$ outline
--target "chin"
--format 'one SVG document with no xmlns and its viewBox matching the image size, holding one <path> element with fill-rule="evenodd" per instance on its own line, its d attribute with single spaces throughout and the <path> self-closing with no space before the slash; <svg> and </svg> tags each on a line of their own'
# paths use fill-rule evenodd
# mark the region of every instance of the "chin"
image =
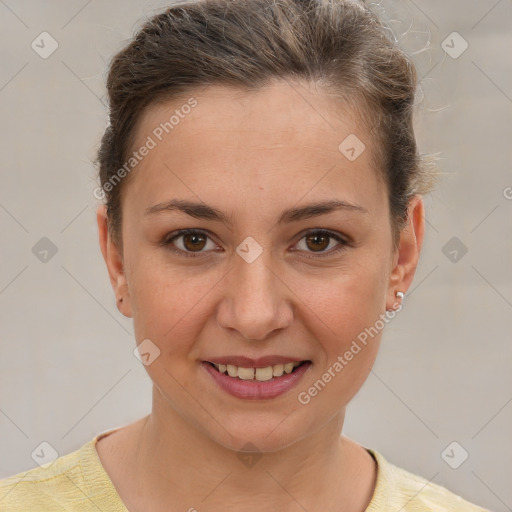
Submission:
<svg viewBox="0 0 512 512">
<path fill-rule="evenodd" d="M 250 451 L 261 452 L 276 452 L 284 449 L 300 440 L 308 435 L 309 430 L 305 429 L 306 425 L 302 424 L 301 428 L 295 424 L 297 417 L 293 414 L 267 415 L 263 414 L 256 418 L 254 416 L 241 418 L 234 417 L 230 421 L 221 423 L 224 428 L 219 427 L 215 433 L 211 431 L 207 433 L 212 440 L 226 448 L 238 452 Z"/>
</svg>

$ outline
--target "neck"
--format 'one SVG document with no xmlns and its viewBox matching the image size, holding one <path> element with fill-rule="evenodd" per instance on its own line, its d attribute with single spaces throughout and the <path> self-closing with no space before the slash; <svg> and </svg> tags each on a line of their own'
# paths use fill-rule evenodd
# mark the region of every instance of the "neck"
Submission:
<svg viewBox="0 0 512 512">
<path fill-rule="evenodd" d="M 155 503 L 172 504 L 174 509 L 191 510 L 225 510 L 227 502 L 230 509 L 239 506 L 245 511 L 292 510 L 317 510 L 320 502 L 325 505 L 325 509 L 360 510 L 361 494 L 354 491 L 357 486 L 362 490 L 364 503 L 369 503 L 374 486 L 368 487 L 367 479 L 361 478 L 368 465 L 361 464 L 361 447 L 341 435 L 344 418 L 344 410 L 317 432 L 277 451 L 261 453 L 242 453 L 224 447 L 184 420 L 154 388 L 153 397 L 153 412 L 140 423 L 139 432 L 135 435 L 132 462 L 135 469 L 139 496 L 155 496 Z M 366 489 L 361 488 L 364 479 Z"/>
</svg>

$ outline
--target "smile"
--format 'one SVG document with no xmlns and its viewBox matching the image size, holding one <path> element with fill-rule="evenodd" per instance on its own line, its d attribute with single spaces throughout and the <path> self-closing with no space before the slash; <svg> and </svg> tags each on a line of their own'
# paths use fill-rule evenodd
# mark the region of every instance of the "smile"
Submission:
<svg viewBox="0 0 512 512">
<path fill-rule="evenodd" d="M 221 374 L 226 374 L 230 377 L 242 380 L 253 380 L 263 382 L 268 381 L 276 377 L 280 377 L 284 374 L 289 374 L 295 371 L 294 370 L 308 361 L 303 361 L 301 362 L 292 362 L 257 368 L 253 368 L 241 367 L 229 364 L 225 365 L 226 364 L 209 363 Z"/>
</svg>

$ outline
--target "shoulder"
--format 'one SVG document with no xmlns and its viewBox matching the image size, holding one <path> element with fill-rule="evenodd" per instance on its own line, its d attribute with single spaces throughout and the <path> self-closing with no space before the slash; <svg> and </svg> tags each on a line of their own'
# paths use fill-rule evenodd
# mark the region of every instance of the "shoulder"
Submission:
<svg viewBox="0 0 512 512">
<path fill-rule="evenodd" d="M 77 450 L 58 458 L 51 463 L 22 472 L 0 481 L 0 509 L 5 512 L 18 511 L 32 511 L 41 510 L 50 511 L 63 510 L 68 502 L 72 501 L 83 487 L 84 479 L 83 464 L 87 465 L 89 442 Z"/>
<path fill-rule="evenodd" d="M 400 510 L 404 512 L 489 512 L 488 510 L 477 505 L 469 502 L 441 485 L 432 482 L 421 476 L 414 474 L 387 461 L 382 454 L 374 450 L 367 449 L 377 462 L 378 468 L 377 482 L 373 497 L 368 508 L 365 512 Z"/>
<path fill-rule="evenodd" d="M 120 509 L 109 507 L 115 500 L 116 495 L 111 483 L 102 469 L 95 451 L 96 437 L 85 444 L 77 450 L 58 458 L 51 463 L 16 474 L 0 481 L 0 511 L 5 512 L 27 512 L 38 511 L 53 512 L 65 510 L 81 512 L 99 508 L 105 512 Z"/>
<path fill-rule="evenodd" d="M 51 463 L 16 474 L 0 481 L 0 501 L 1 509 L 6 511 L 17 510 L 25 510 L 29 511 L 38 509 L 51 510 L 58 510 L 51 507 L 57 505 L 58 495 L 71 494 L 74 481 L 80 480 L 80 462 L 83 448 L 58 458 Z"/>
</svg>

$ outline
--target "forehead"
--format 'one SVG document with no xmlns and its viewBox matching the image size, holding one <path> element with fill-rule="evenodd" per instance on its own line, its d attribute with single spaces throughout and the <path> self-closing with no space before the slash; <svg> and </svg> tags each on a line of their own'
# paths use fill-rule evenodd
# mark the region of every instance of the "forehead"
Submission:
<svg viewBox="0 0 512 512">
<path fill-rule="evenodd" d="M 347 104 L 340 99 L 328 95 L 313 83 L 302 80 L 287 81 L 276 80 L 270 85 L 256 90 L 247 90 L 225 85 L 212 85 L 193 89 L 188 93 L 169 101 L 153 104 L 145 109 L 139 121 L 136 131 L 136 137 L 139 141 L 149 134 L 155 131 L 164 137 L 172 131 L 174 136 L 207 135 L 209 139 L 224 138 L 226 133 L 236 131 L 240 139 L 245 135 L 255 143 L 262 139 L 268 147 L 274 138 L 275 144 L 279 144 L 283 136 L 290 135 L 289 143 L 315 140 L 316 145 L 321 144 L 321 151 L 339 152 L 337 141 L 341 141 L 351 133 L 358 132 L 361 138 L 367 138 L 366 129 L 361 110 Z M 167 123 L 167 130 L 160 125 Z M 189 106 L 193 100 L 195 107 Z"/>
<path fill-rule="evenodd" d="M 222 183 L 249 187 L 253 190 L 286 186 L 288 190 L 293 182 L 310 186 L 322 177 L 326 191 L 340 185 L 339 181 L 342 177 L 343 187 L 349 192 L 358 186 L 369 190 L 377 184 L 379 174 L 373 171 L 373 143 L 358 111 L 326 95 L 312 84 L 300 81 L 288 82 L 280 81 L 264 88 L 252 91 L 217 85 L 194 89 L 188 94 L 172 100 L 152 105 L 145 110 L 138 123 L 133 150 L 143 146 L 150 138 L 154 146 L 137 166 L 131 181 L 136 185 L 138 199 L 156 202 L 168 184 L 179 181 L 181 177 L 196 191 L 212 190 L 214 180 L 219 188 Z M 337 172 L 329 172 L 335 166 Z"/>
</svg>

